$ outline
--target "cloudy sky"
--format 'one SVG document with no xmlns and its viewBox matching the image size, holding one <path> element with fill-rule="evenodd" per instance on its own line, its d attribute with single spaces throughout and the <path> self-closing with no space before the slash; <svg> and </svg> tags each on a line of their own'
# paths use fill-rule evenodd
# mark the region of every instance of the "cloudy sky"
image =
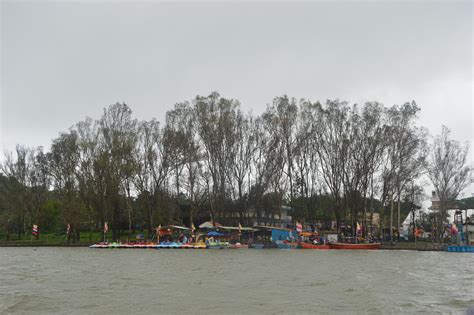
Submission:
<svg viewBox="0 0 474 315">
<path fill-rule="evenodd" d="M 163 122 L 165 113 L 174 103 L 217 90 L 224 96 L 239 99 L 245 109 L 259 114 L 275 96 L 284 94 L 314 100 L 338 98 L 358 103 L 376 99 L 388 106 L 414 100 L 421 106 L 420 123 L 436 134 L 444 124 L 451 128 L 453 137 L 461 141 L 474 141 L 473 80 L 473 5 L 471 1 L 402 1 L 280 2 L 176 2 L 13 1 L 1 1 L 1 136 L 0 150 L 13 149 L 17 143 L 33 146 L 42 145 L 48 148 L 51 138 L 86 116 L 99 117 L 103 107 L 117 101 L 129 103 L 138 119 L 157 118 Z M 473 149 L 470 158 L 474 161 Z"/>
</svg>

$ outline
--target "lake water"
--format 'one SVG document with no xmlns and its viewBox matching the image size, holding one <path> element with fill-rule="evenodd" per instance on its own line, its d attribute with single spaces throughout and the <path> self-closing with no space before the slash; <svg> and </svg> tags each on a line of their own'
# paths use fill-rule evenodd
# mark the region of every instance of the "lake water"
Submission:
<svg viewBox="0 0 474 315">
<path fill-rule="evenodd" d="M 268 250 L 187 250 L 56 248 L 0 248 L 0 313 L 122 314 L 127 313 L 159 314 L 176 313 L 246 314 L 261 313 L 346 313 L 455 312 L 464 313 L 474 302 L 474 254 L 463 253 L 399 251 L 285 250 L 272 249 Z"/>
</svg>

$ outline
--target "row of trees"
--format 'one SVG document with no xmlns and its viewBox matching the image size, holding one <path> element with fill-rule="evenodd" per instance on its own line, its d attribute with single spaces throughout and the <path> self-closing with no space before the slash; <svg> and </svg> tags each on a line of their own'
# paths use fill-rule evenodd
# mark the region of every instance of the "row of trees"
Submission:
<svg viewBox="0 0 474 315">
<path fill-rule="evenodd" d="M 402 204 L 417 203 L 423 194 L 418 184 L 424 173 L 428 175 L 443 202 L 444 211 L 468 184 L 467 148 L 449 139 L 449 131 L 444 127 L 441 135 L 429 146 L 427 130 L 417 125 L 418 106 L 413 102 L 387 108 L 379 102 L 369 102 L 360 106 L 337 100 L 329 100 L 324 103 L 293 99 L 286 96 L 276 97 L 261 115 L 243 113 L 238 100 L 224 98 L 215 92 L 206 97 L 198 96 L 191 102 L 178 103 L 166 115 L 166 121 L 162 126 L 157 120 L 139 121 L 133 117 L 131 109 L 125 104 L 118 103 L 105 108 L 102 117 L 96 120 L 88 118 L 78 123 L 52 141 L 50 150 L 17 147 L 15 152 L 7 152 L 1 167 L 0 196 L 0 220 L 8 235 L 14 231 L 22 236 L 34 222 L 46 228 L 55 222 L 60 225 L 70 224 L 72 235 L 78 236 L 85 226 L 92 230 L 108 221 L 115 241 L 124 230 L 130 235 L 136 228 L 145 228 L 151 234 L 157 224 L 194 222 L 205 217 L 230 224 L 247 224 L 277 215 L 285 204 L 293 207 L 293 219 L 313 225 L 318 221 L 336 221 L 337 230 L 343 225 L 355 227 L 358 221 L 368 228 L 371 216 L 377 211 L 390 226 L 400 226 Z"/>
</svg>

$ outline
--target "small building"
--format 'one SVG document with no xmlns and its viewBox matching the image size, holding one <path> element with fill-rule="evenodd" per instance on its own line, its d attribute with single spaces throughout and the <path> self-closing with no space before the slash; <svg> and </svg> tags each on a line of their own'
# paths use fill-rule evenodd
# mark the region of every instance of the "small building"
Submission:
<svg viewBox="0 0 474 315">
<path fill-rule="evenodd" d="M 255 211 L 249 210 L 250 226 L 271 226 L 283 228 L 293 228 L 292 213 L 292 208 L 288 206 L 282 206 L 280 211 L 275 212 L 275 214 L 261 214 L 259 217 Z"/>
</svg>

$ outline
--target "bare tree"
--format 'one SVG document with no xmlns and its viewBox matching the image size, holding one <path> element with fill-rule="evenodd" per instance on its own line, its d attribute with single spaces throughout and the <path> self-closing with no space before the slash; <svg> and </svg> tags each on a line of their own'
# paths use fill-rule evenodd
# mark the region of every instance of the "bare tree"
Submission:
<svg viewBox="0 0 474 315">
<path fill-rule="evenodd" d="M 130 176 L 129 167 L 130 160 L 128 159 L 132 154 L 135 143 L 135 138 L 137 121 L 131 117 L 131 109 L 125 104 L 117 103 L 106 108 L 99 122 L 100 129 L 100 143 L 103 148 L 107 163 L 103 165 L 107 170 L 107 196 L 112 212 L 112 222 L 113 240 L 119 240 L 120 206 L 120 194 L 124 189 L 127 196 L 128 234 L 131 235 L 132 221 L 132 210 L 130 200 L 131 199 L 129 181 Z"/>
<path fill-rule="evenodd" d="M 455 200 L 459 195 L 470 183 L 470 169 L 467 162 L 469 148 L 467 144 L 463 146 L 456 141 L 450 139 L 450 130 L 444 125 L 441 132 L 442 133 L 435 138 L 431 148 L 431 152 L 427 169 L 429 177 L 439 198 L 440 207 L 437 211 L 437 236 L 442 242 L 444 230 L 443 222 L 447 215 L 447 210 L 454 205 Z"/>
<path fill-rule="evenodd" d="M 70 223 L 70 232 L 67 236 L 68 244 L 72 235 L 74 243 L 80 238 L 80 212 L 81 204 L 79 201 L 79 191 L 77 175 L 77 168 L 79 164 L 78 136 L 74 130 L 69 133 L 63 133 L 58 138 L 53 140 L 51 151 L 48 156 L 49 160 L 49 172 L 53 180 L 53 184 L 58 197 L 61 202 L 61 207 L 64 226 Z"/>
<path fill-rule="evenodd" d="M 331 194 L 333 201 L 333 206 L 337 228 L 339 231 L 343 217 L 342 204 L 344 172 L 347 162 L 347 157 L 350 141 L 347 137 L 346 133 L 348 128 L 347 121 L 349 113 L 349 108 L 346 102 L 342 102 L 338 100 L 330 101 L 328 100 L 324 106 L 318 104 L 319 110 L 317 118 L 315 134 L 316 140 L 318 144 L 316 148 L 321 164 L 321 174 Z"/>
</svg>

